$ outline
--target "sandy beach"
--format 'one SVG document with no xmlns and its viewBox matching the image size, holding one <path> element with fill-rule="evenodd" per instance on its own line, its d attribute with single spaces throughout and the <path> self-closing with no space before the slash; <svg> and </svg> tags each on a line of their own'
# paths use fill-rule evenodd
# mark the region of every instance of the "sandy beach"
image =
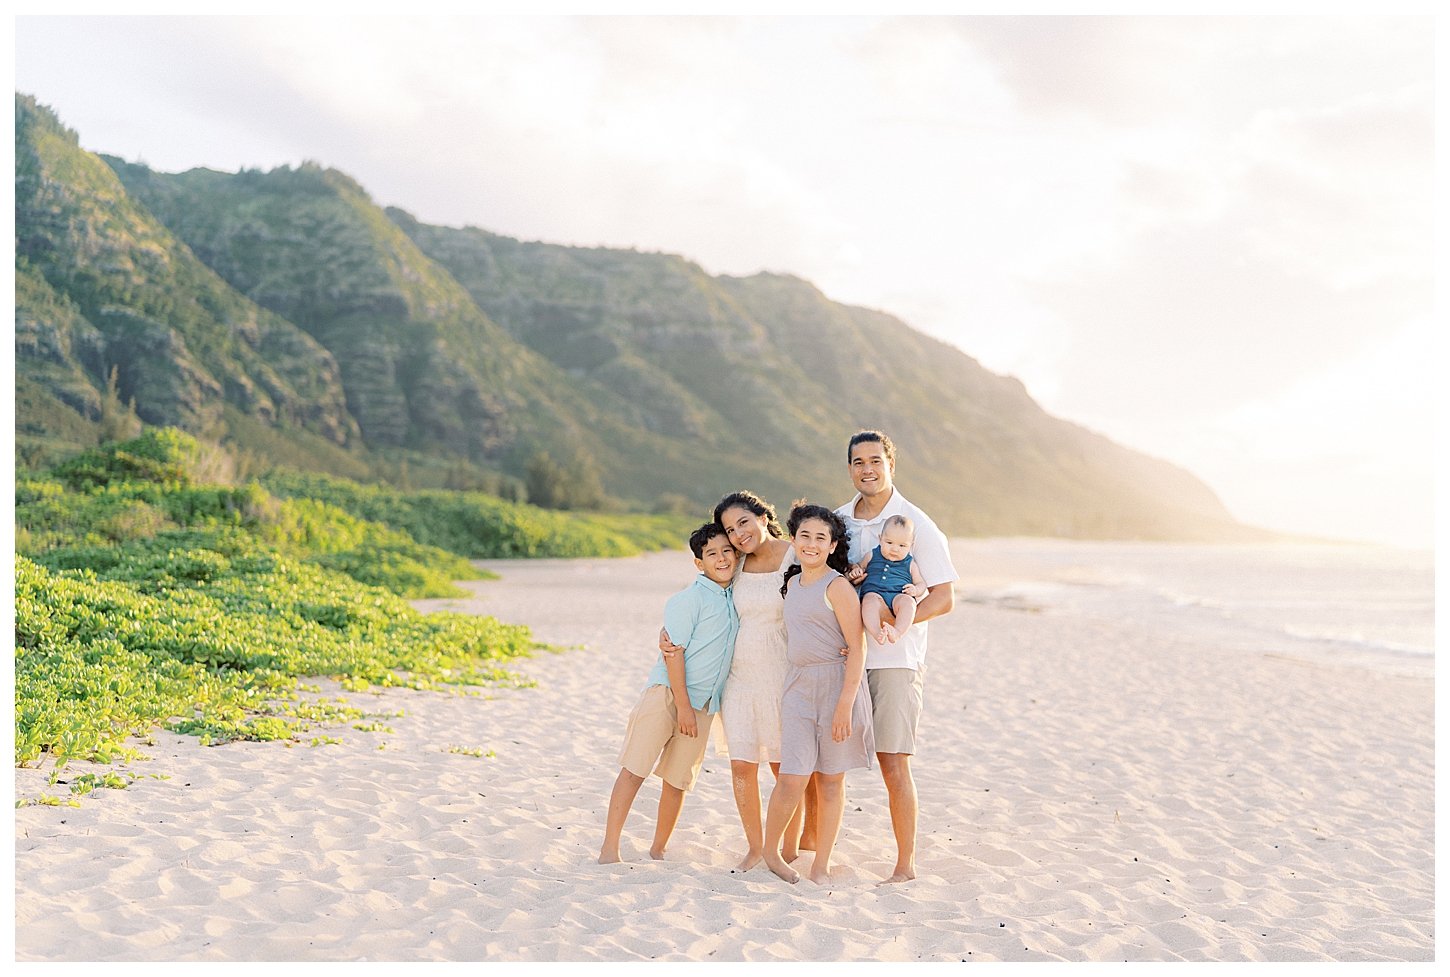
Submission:
<svg viewBox="0 0 1450 977">
<path fill-rule="evenodd" d="M 623 865 L 595 864 L 620 736 L 652 661 L 663 600 L 694 576 L 688 553 L 672 552 L 628 559 L 489 563 L 504 579 L 466 584 L 474 599 L 417 603 L 524 622 L 559 650 L 519 664 L 538 687 L 489 690 L 484 697 L 392 690 L 380 695 L 344 693 L 325 680 L 318 687 L 378 715 L 391 730 L 319 729 L 342 744 L 235 743 L 214 749 L 162 732 L 133 772 L 168 776 L 86 796 L 80 808 L 30 807 L 15 811 L 17 960 L 1432 960 L 1434 956 L 1434 682 L 1282 656 L 1215 653 L 1122 623 L 1083 622 L 996 603 L 965 601 L 933 626 L 917 774 L 921 812 L 917 881 L 877 888 L 895 858 L 885 794 L 877 771 L 851 772 L 833 885 L 786 885 L 763 869 L 730 875 L 744 848 L 725 761 L 710 754 L 663 863 L 646 854 L 659 781 L 645 785 L 625 830 Z M 49 764 L 16 771 L 16 798 L 48 792 Z M 1014 577 L 1013 568 L 977 568 L 963 558 L 964 589 Z"/>
</svg>

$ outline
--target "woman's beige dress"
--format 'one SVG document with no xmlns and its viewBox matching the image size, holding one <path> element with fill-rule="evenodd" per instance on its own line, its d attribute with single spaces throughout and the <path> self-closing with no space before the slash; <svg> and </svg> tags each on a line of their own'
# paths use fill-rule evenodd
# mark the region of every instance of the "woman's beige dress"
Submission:
<svg viewBox="0 0 1450 977">
<path fill-rule="evenodd" d="M 713 724 L 716 754 L 750 762 L 779 762 L 781 754 L 781 704 L 787 666 L 786 654 L 787 642 L 783 600 L 780 590 L 786 569 L 796 560 L 793 547 L 787 550 L 777 571 L 762 573 L 738 572 L 733 583 L 733 597 L 739 620 L 734 655 L 721 700 L 721 722 Z"/>
</svg>

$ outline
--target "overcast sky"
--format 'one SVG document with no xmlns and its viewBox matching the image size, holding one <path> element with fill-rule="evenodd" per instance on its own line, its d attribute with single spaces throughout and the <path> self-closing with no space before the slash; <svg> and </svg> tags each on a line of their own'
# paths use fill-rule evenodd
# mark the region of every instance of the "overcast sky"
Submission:
<svg viewBox="0 0 1450 977">
<path fill-rule="evenodd" d="M 157 169 L 268 167 L 312 159 L 355 175 L 379 203 L 400 205 L 427 222 L 476 225 L 526 239 L 680 252 L 714 273 L 791 272 L 817 283 L 830 298 L 885 309 L 1023 381 L 1046 409 L 1189 468 L 1216 489 L 1239 519 L 1274 528 L 1428 548 L 1433 536 L 1433 23 L 1427 18 L 1036 18 L 934 19 L 347 19 L 19 18 L 16 35 L 16 87 L 52 106 L 88 148 L 144 161 Z"/>
</svg>

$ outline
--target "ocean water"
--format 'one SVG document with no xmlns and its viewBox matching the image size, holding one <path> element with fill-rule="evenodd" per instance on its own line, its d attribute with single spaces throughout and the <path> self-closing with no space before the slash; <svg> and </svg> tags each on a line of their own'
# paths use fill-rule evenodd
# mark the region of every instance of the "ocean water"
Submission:
<svg viewBox="0 0 1450 977">
<path fill-rule="evenodd" d="M 1363 546 L 1214 545 L 1092 542 L 1027 539 L 953 539 L 953 559 L 962 578 L 958 598 L 1031 613 L 1062 614 L 1125 624 L 1226 651 L 1291 655 L 1419 677 L 1434 676 L 1434 552 Z"/>
</svg>

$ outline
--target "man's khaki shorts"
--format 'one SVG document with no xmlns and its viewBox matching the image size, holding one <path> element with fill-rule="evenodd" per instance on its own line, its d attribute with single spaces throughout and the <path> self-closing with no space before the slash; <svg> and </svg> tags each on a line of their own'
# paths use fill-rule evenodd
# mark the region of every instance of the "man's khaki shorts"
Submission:
<svg viewBox="0 0 1450 977">
<path fill-rule="evenodd" d="M 914 754 L 916 750 L 916 732 L 922 710 L 923 696 L 923 670 L 902 668 L 867 669 L 868 688 L 872 699 L 875 746 L 877 754 Z"/>
<path fill-rule="evenodd" d="M 651 771 L 676 788 L 687 791 L 693 788 L 704 758 L 713 715 L 698 709 L 694 710 L 697 723 L 697 735 L 692 738 L 679 734 L 677 709 L 672 691 L 668 685 L 653 685 L 646 689 L 630 715 L 623 745 L 618 758 L 619 765 L 639 778 L 647 778 Z"/>
</svg>

